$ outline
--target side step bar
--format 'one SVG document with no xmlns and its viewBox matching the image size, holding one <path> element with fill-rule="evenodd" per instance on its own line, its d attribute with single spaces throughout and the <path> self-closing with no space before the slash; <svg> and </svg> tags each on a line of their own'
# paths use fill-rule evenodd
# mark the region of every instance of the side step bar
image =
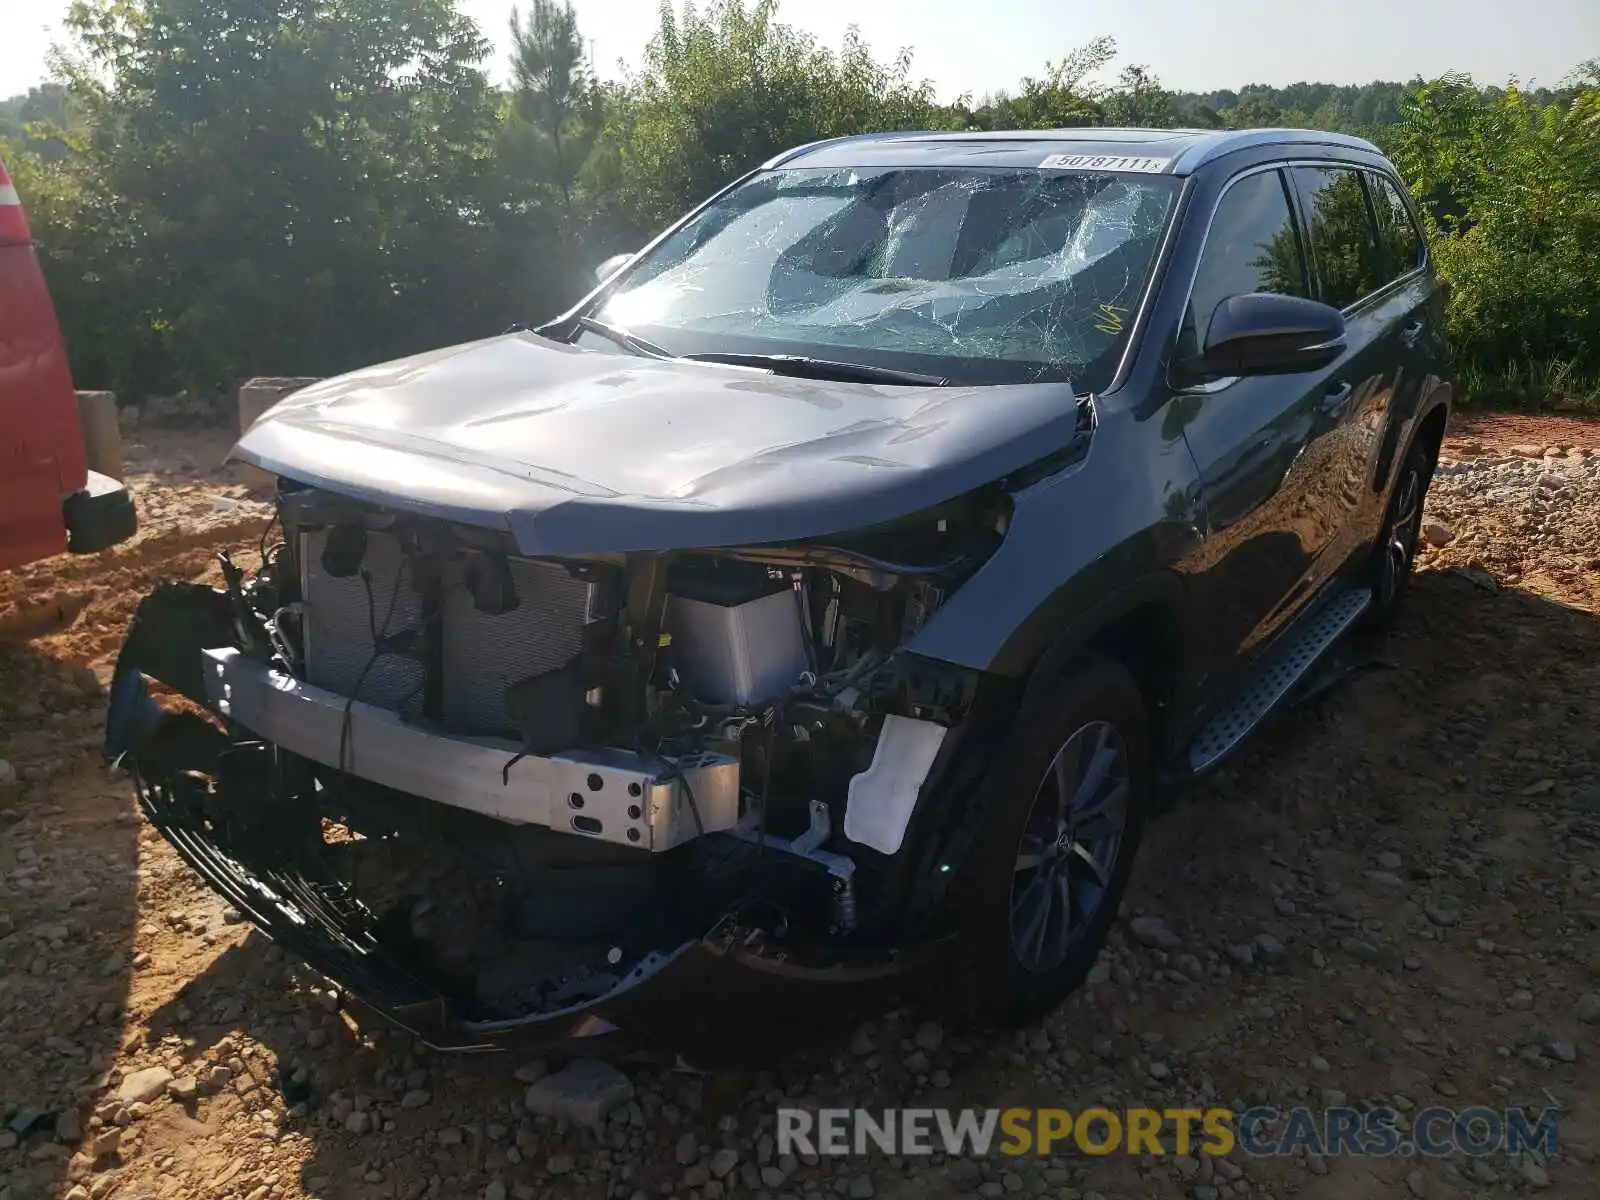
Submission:
<svg viewBox="0 0 1600 1200">
<path fill-rule="evenodd" d="M 1371 589 L 1357 588 L 1336 595 L 1284 644 L 1270 649 L 1246 687 L 1204 726 L 1190 747 L 1189 766 L 1195 774 L 1210 770 L 1231 754 L 1307 674 L 1320 657 L 1342 636 L 1372 603 Z"/>
</svg>

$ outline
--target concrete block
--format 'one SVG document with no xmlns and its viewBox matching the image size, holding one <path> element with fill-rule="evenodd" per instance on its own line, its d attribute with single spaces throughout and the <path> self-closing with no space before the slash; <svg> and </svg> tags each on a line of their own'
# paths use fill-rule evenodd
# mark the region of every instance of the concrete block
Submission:
<svg viewBox="0 0 1600 1200">
<path fill-rule="evenodd" d="M 124 479 L 124 465 L 116 395 L 108 391 L 77 391 L 76 396 L 78 413 L 85 444 L 87 463 L 89 469 L 119 480 Z"/>
<path fill-rule="evenodd" d="M 318 381 L 320 377 L 257 377 L 247 381 L 239 389 L 237 403 L 239 432 L 241 437 L 258 418 L 284 398 Z M 273 475 L 254 467 L 244 466 L 239 468 L 246 482 L 252 485 L 267 486 L 273 482 Z"/>
<path fill-rule="evenodd" d="M 312 384 L 320 381 L 319 377 L 257 377 L 246 381 L 240 388 L 238 394 L 238 408 L 239 430 L 241 436 L 265 412 L 286 397 Z"/>
</svg>

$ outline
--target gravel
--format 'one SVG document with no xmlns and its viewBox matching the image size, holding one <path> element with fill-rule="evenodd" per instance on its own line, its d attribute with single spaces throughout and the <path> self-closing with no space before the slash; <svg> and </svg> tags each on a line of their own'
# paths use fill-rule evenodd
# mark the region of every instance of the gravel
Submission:
<svg viewBox="0 0 1600 1200">
<path fill-rule="evenodd" d="M 634 1098 L 634 1087 L 629 1078 L 609 1064 L 592 1060 L 576 1060 L 558 1072 L 541 1078 L 527 1088 L 523 1101 L 528 1112 L 557 1118 L 598 1130 L 612 1110 Z"/>
<path fill-rule="evenodd" d="M 1147 947 L 1169 949 L 1175 948 L 1181 945 L 1181 939 L 1167 925 L 1163 918 L 1156 916 L 1139 916 L 1128 923 L 1129 931 L 1140 944 Z"/>
<path fill-rule="evenodd" d="M 135 1071 L 124 1078 L 118 1088 L 117 1097 L 124 1104 L 150 1101 L 162 1095 L 175 1078 L 173 1074 L 167 1067 L 154 1066 Z"/>
<path fill-rule="evenodd" d="M 1430 504 L 1429 561 L 1460 574 L 1475 562 L 1499 592 L 1425 569 L 1399 627 L 1380 650 L 1391 670 L 1362 672 L 1271 730 L 1181 807 L 1150 822 L 1124 914 L 1084 988 L 1062 1008 L 1016 1034 L 974 1033 L 909 1010 L 875 1017 L 843 1038 L 779 1064 L 702 1075 L 660 1067 L 440 1055 L 366 1020 L 353 1032 L 328 986 L 247 933 L 162 843 L 123 819 L 128 797 L 92 765 L 68 785 L 34 781 L 41 755 L 26 738 L 56 734 L 55 712 L 78 712 L 37 683 L 0 679 L 0 724 L 23 731 L 5 753 L 22 775 L 0 881 L 4 1113 L 37 1112 L 38 1127 L 0 1134 L 0 1173 L 18 1196 L 146 1198 L 164 1193 L 283 1200 L 346 1195 L 414 1200 L 699 1199 L 874 1200 L 874 1196 L 1053 1197 L 1190 1196 L 1195 1200 L 1339 1193 L 1356 1168 L 1339 1158 L 1147 1160 L 1066 1153 L 1049 1160 L 795 1159 L 776 1153 L 777 1107 L 1197 1104 L 1392 1103 L 1411 1112 L 1438 1103 L 1563 1104 L 1560 1158 L 1389 1164 L 1358 1186 L 1381 1199 L 1581 1188 L 1600 1140 L 1591 1063 L 1600 999 L 1586 959 L 1600 902 L 1592 823 L 1600 809 L 1600 699 L 1594 686 L 1600 639 L 1582 610 L 1543 611 L 1503 567 L 1541 536 L 1567 546 L 1600 461 L 1542 454 L 1536 459 L 1487 454 L 1447 459 Z M 208 546 L 179 572 L 204 572 Z M 98 722 L 87 703 L 72 723 Z"/>
</svg>

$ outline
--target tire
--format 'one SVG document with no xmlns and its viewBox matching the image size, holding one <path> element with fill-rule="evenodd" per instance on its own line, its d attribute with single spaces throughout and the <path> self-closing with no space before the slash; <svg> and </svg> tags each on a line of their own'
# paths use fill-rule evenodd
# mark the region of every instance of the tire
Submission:
<svg viewBox="0 0 1600 1200">
<path fill-rule="evenodd" d="M 1427 444 L 1414 443 L 1400 467 L 1378 539 L 1372 548 L 1367 574 L 1374 598 L 1363 620 L 1364 627 L 1369 631 L 1380 631 L 1392 624 L 1409 587 L 1420 536 L 1422 514 L 1435 466 L 1435 453 Z"/>
<path fill-rule="evenodd" d="M 1131 872 L 1148 803 L 1152 773 L 1146 712 L 1140 691 L 1125 667 L 1101 657 L 1086 657 L 1065 669 L 1021 715 L 982 790 L 988 817 L 955 888 L 959 904 L 954 964 L 966 986 L 960 990 L 966 1016 L 1010 1026 L 1025 1023 L 1053 1008 L 1081 984 L 1103 945 Z M 1060 781 L 1066 780 L 1069 817 L 1060 817 Z M 1117 796 L 1121 797 L 1120 825 L 1114 821 Z M 1098 789 L 1090 775 L 1104 770 Z M 1115 823 L 1120 832 L 1103 838 Z"/>
</svg>

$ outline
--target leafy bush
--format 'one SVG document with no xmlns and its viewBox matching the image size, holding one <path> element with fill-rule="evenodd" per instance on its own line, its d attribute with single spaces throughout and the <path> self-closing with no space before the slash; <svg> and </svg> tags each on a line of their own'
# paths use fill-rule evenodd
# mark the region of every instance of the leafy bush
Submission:
<svg viewBox="0 0 1600 1200">
<path fill-rule="evenodd" d="M 1390 144 L 1391 153 L 1423 207 L 1438 268 L 1452 286 L 1448 325 L 1468 387 L 1490 396 L 1519 401 L 1600 400 L 1600 70 L 1591 65 L 1569 95 L 1540 101 L 1513 87 L 1497 95 L 1483 93 L 1459 76 L 1418 87 Z"/>
</svg>

